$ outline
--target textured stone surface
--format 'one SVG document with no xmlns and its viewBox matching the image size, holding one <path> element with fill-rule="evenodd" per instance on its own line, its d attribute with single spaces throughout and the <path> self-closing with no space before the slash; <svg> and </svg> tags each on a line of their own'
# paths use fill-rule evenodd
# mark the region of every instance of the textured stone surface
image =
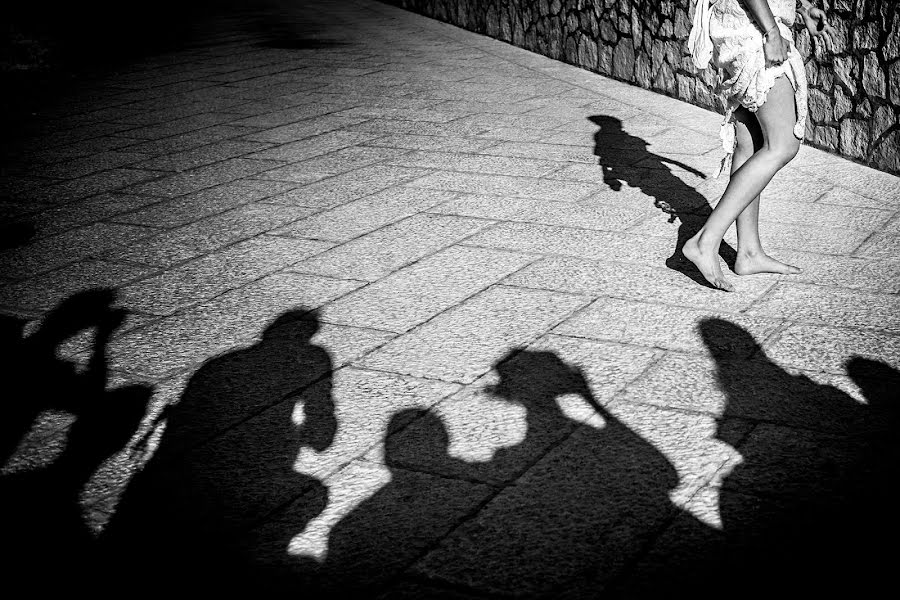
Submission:
<svg viewBox="0 0 900 600">
<path fill-rule="evenodd" d="M 900 298 L 893 294 L 872 294 L 854 290 L 829 289 L 814 285 L 792 284 L 779 284 L 753 305 L 747 313 L 756 315 L 787 319 L 793 321 L 823 324 L 838 322 L 850 327 L 869 328 L 897 332 L 900 327 Z"/>
<path fill-rule="evenodd" d="M 260 182 L 249 180 L 240 180 L 197 192 L 183 197 L 160 201 L 149 207 L 119 215 L 113 220 L 117 222 L 158 227 L 174 227 L 188 223 L 213 214 L 223 212 L 236 206 L 265 198 L 285 191 L 290 185 L 273 182 Z"/>
<path fill-rule="evenodd" d="M 308 208 L 276 205 L 247 204 L 194 222 L 139 241 L 124 248 L 112 250 L 106 254 L 107 258 L 160 266 L 169 266 L 256 236 L 303 217 L 316 210 Z"/>
<path fill-rule="evenodd" d="M 723 361 L 697 355 L 668 354 L 618 397 L 624 401 L 715 415 L 727 414 L 731 418 L 752 419 L 825 432 L 844 432 L 882 427 L 883 414 L 876 411 L 867 414 L 862 410 L 864 399 L 857 385 L 848 376 L 786 368 L 757 351 L 752 359 L 733 358 Z M 745 331 L 733 330 L 751 348 L 758 340 Z"/>
<path fill-rule="evenodd" d="M 426 190 L 399 187 L 385 190 L 301 220 L 279 229 L 275 233 L 288 236 L 337 241 L 347 241 L 403 219 L 435 205 L 457 197 L 453 193 L 434 190 Z"/>
<path fill-rule="evenodd" d="M 609 260 L 658 265 L 671 255 L 674 248 L 673 240 L 659 237 L 636 235 L 579 229 L 517 223 L 500 223 L 467 240 L 468 244 L 508 249 L 523 252 L 546 253 L 597 260 Z"/>
<path fill-rule="evenodd" d="M 237 244 L 217 253 L 213 253 L 123 288 L 123 296 L 130 305 L 154 314 L 167 315 L 182 307 L 198 303 L 259 278 L 263 274 L 274 272 L 293 262 L 298 262 L 306 256 L 319 253 L 331 246 L 327 243 L 307 240 L 294 240 L 272 237 L 260 237 Z"/>
<path fill-rule="evenodd" d="M 416 215 L 403 220 L 335 247 L 310 260 L 301 262 L 293 267 L 296 271 L 359 280 L 374 281 L 407 264 L 470 236 L 490 223 L 467 218 L 432 215 Z"/>
<path fill-rule="evenodd" d="M 657 298 L 667 304 L 688 307 L 704 306 L 710 309 L 731 312 L 739 312 L 745 309 L 774 284 L 772 277 L 746 278 L 732 277 L 731 281 L 740 292 L 736 294 L 718 294 L 708 288 L 696 285 L 694 281 L 679 272 L 654 266 L 587 260 L 573 258 L 549 257 L 525 268 L 505 280 L 504 284 L 629 299 L 645 297 Z"/>
<path fill-rule="evenodd" d="M 544 198 L 553 200 L 574 202 L 588 195 L 593 189 L 587 185 L 526 177 L 519 177 L 448 172 L 441 172 L 411 181 L 410 186 L 432 189 L 476 193 L 484 193 L 531 198 Z"/>
<path fill-rule="evenodd" d="M 125 247 L 134 242 L 155 233 L 156 229 L 126 225 L 97 222 L 41 239 L 27 246 L 10 250 L 0 251 L 0 269 L 6 276 L 23 277 L 45 272 L 82 259 L 98 257 L 101 253 Z"/>
<path fill-rule="evenodd" d="M 406 331 L 500 280 L 531 262 L 534 258 L 524 255 L 485 249 L 452 247 L 417 262 L 330 304 L 322 313 L 321 318 L 328 322 L 340 323 L 398 332 Z"/>
<path fill-rule="evenodd" d="M 790 326 L 765 346 L 771 358 L 781 364 L 812 370 L 820 370 L 838 374 L 846 372 L 846 361 L 857 356 L 884 363 L 896 369 L 900 360 L 900 341 L 893 335 L 867 330 L 858 330 L 797 324 Z"/>
<path fill-rule="evenodd" d="M 691 438 L 712 425 L 711 420 L 693 415 L 678 415 L 655 409 L 627 407 L 606 414 L 603 428 L 584 426 L 543 458 L 518 481 L 495 497 L 477 516 L 441 543 L 415 567 L 418 572 L 493 593 L 515 591 L 536 595 L 564 582 L 589 567 L 609 579 L 620 573 L 629 558 L 638 552 L 642 542 L 670 513 L 661 506 L 670 505 L 668 495 L 682 473 L 693 471 L 698 481 L 707 481 L 729 457 L 728 451 L 708 449 L 693 455 L 684 453 Z M 682 446 L 678 468 L 667 460 L 657 445 L 660 440 L 647 441 L 636 432 L 654 428 L 653 423 L 665 422 L 677 432 L 664 447 L 667 454 Z M 588 539 L 577 532 L 590 530 Z M 615 554 L 603 549 L 615 546 Z M 574 470 L 564 466 L 578 464 Z"/>
<path fill-rule="evenodd" d="M 489 369 L 492 363 L 510 349 L 534 339 L 586 303 L 584 297 L 541 291 L 525 291 L 496 286 L 471 298 L 459 306 L 442 314 L 403 338 L 385 346 L 365 359 L 362 365 L 401 373 L 469 383 Z"/>
<path fill-rule="evenodd" d="M 0 304 L 19 308 L 48 310 L 69 296 L 88 289 L 99 287 L 119 287 L 154 273 L 153 269 L 133 265 L 119 264 L 95 260 L 89 260 L 71 264 L 42 276 L 32 278 L 26 282 L 17 283 L 0 287 Z"/>
<path fill-rule="evenodd" d="M 371 165 L 349 173 L 345 173 L 301 186 L 268 199 L 267 202 L 290 204 L 315 208 L 328 208 L 340 205 L 385 189 L 402 182 L 429 174 L 427 170 L 377 165 Z"/>
<path fill-rule="evenodd" d="M 602 297 L 586 309 L 558 326 L 554 331 L 562 334 L 691 351 L 698 351 L 706 347 L 696 329 L 703 319 L 719 316 L 747 329 L 762 340 L 775 331 L 779 324 L 779 320 L 737 315 L 716 315 L 707 311 L 676 308 L 661 304 L 646 304 Z M 728 339 L 722 339 L 723 347 L 716 350 L 729 350 L 733 347 Z M 734 351 L 743 352 L 744 348 L 739 347 Z"/>
<path fill-rule="evenodd" d="M 245 11 L 191 32 L 192 46 L 120 61 L 117 72 L 76 79 L 52 101 L 5 138 L 0 183 L 0 319 L 5 378 L 0 475 L 12 560 L 45 555 L 47 539 L 62 557 L 53 574 L 68 590 L 94 574 L 95 543 L 130 518 L 147 533 L 120 548 L 130 580 L 161 589 L 339 596 L 350 587 L 367 597 L 558 598 L 693 596 L 757 584 L 788 592 L 800 552 L 785 533 L 824 502 L 839 503 L 810 532 L 839 566 L 815 560 L 813 580 L 867 597 L 866 581 L 891 586 L 888 553 L 862 571 L 844 561 L 871 557 L 896 539 L 889 483 L 894 472 L 900 275 L 900 179 L 806 145 L 763 193 L 761 233 L 772 255 L 804 269 L 797 275 L 726 275 L 736 286 L 730 295 L 706 287 L 676 252 L 721 196 L 729 179 L 718 178 L 718 114 L 518 48 L 514 43 L 609 73 L 630 48 L 639 82 L 709 104 L 710 72 L 695 78 L 683 53 L 691 6 L 677 0 L 495 2 L 481 23 L 480 2 L 427 1 L 445 21 L 472 20 L 509 44 L 371 0 L 299 0 Z M 799 41 L 823 120 L 810 122 L 814 145 L 838 144 L 844 122 L 860 122 L 877 156 L 898 133 L 890 67 L 884 97 L 867 93 L 866 60 L 897 61 L 879 24 L 897 22 L 891 3 L 832 1 L 838 49 L 832 58 L 805 35 Z M 747 537 L 762 541 L 722 569 L 723 542 Z M 781 581 L 754 562 L 781 550 L 789 555 Z M 857 530 L 853 543 L 834 545 L 832 533 Z"/>
</svg>

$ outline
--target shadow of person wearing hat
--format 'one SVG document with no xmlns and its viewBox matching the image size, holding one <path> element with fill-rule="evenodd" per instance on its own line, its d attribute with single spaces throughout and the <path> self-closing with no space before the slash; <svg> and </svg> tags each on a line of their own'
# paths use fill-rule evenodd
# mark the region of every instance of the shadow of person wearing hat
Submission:
<svg viewBox="0 0 900 600">
<path fill-rule="evenodd" d="M 715 529 L 687 516 L 678 517 L 631 575 L 623 596 L 663 592 L 679 596 L 730 592 L 753 598 L 764 594 L 873 596 L 893 579 L 893 553 L 887 550 L 900 531 L 894 483 L 900 464 L 900 440 L 896 434 L 900 409 L 900 373 L 883 363 L 855 356 L 847 362 L 847 373 L 864 395 L 863 403 L 836 386 L 817 382 L 801 371 L 790 372 L 774 363 L 746 330 L 724 319 L 705 319 L 698 325 L 701 336 L 716 363 L 715 377 L 726 398 L 715 436 L 736 449 L 744 460 L 725 477 L 718 491 L 718 508 L 723 527 Z"/>
<path fill-rule="evenodd" d="M 611 578 L 640 550 L 647 534 L 659 528 L 675 511 L 667 494 L 679 484 L 676 472 L 664 455 L 596 401 L 584 374 L 552 352 L 514 349 L 494 366 L 500 380 L 483 393 L 524 409 L 527 430 L 520 443 L 498 449 L 487 462 L 470 462 L 451 456 L 447 427 L 436 414 L 419 409 L 395 414 L 385 439 L 385 461 L 391 472 L 389 483 L 343 518 L 330 532 L 328 557 L 319 572 L 320 593 L 372 597 L 391 584 L 412 563 L 427 572 L 435 568 L 459 581 L 475 581 L 499 592 L 534 598 L 558 590 L 588 570 L 600 570 Z M 562 412 L 559 398 L 571 394 L 581 398 L 594 416 L 590 426 Z M 479 402 L 478 395 L 465 401 Z"/>
</svg>

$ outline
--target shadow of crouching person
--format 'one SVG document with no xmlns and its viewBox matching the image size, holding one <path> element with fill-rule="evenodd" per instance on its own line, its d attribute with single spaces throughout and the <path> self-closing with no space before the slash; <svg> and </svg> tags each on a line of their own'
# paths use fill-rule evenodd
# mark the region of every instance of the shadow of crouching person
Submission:
<svg viewBox="0 0 900 600">
<path fill-rule="evenodd" d="M 103 536 L 104 551 L 122 572 L 147 580 L 150 586 L 171 592 L 248 591 L 255 564 L 241 546 L 247 530 L 302 493 L 308 498 L 309 520 L 325 507 L 326 489 L 319 480 L 296 473 L 293 466 L 301 447 L 309 446 L 321 451 L 330 445 L 336 430 L 330 382 L 332 362 L 327 352 L 310 341 L 318 329 L 318 320 L 302 309 L 284 314 L 267 327 L 258 343 L 209 360 L 192 376 L 180 400 L 164 411 L 165 428 L 158 448 L 143 470 L 134 477 Z M 315 382 L 317 393 L 308 395 L 304 415 L 296 415 L 293 397 Z"/>
</svg>

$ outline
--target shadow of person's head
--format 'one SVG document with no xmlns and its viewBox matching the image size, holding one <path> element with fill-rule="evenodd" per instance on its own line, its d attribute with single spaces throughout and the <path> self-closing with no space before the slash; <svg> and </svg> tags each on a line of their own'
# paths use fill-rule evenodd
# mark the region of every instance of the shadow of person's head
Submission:
<svg viewBox="0 0 900 600">
<path fill-rule="evenodd" d="M 272 340 L 289 341 L 299 344 L 310 344 L 312 337 L 321 329 L 317 311 L 309 311 L 302 309 L 294 309 L 281 314 L 264 329 L 262 336 L 264 342 Z"/>
<path fill-rule="evenodd" d="M 499 376 L 499 381 L 494 385 L 489 386 L 486 390 L 496 396 L 522 404 L 526 409 L 541 411 L 558 411 L 557 397 L 567 394 L 575 394 L 586 396 L 590 394 L 584 375 L 577 369 L 567 364 L 555 353 L 546 351 L 524 350 L 518 348 L 510 351 L 496 364 L 495 369 Z"/>
<path fill-rule="evenodd" d="M 717 360 L 743 358 L 760 355 L 763 350 L 751 334 L 741 327 L 725 319 L 713 318 L 701 319 L 697 326 L 702 341 L 713 358 Z"/>
<path fill-rule="evenodd" d="M 598 135 L 620 135 L 624 134 L 622 121 L 615 117 L 607 115 L 593 115 L 587 118 L 592 123 L 600 127 Z"/>
<path fill-rule="evenodd" d="M 409 449 L 406 441 L 400 432 L 415 422 L 416 432 L 416 455 L 432 458 L 449 458 L 450 439 L 448 430 L 440 417 L 434 413 L 425 409 L 417 408 L 412 408 L 399 411 L 392 416 L 387 427 L 384 438 L 385 464 L 389 467 L 403 467 L 408 464 Z"/>
</svg>

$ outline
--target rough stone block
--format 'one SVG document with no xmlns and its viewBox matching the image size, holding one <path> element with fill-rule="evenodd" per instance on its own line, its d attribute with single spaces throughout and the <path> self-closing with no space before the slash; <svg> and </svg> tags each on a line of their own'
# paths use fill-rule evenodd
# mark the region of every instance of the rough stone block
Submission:
<svg viewBox="0 0 900 600">
<path fill-rule="evenodd" d="M 131 193 L 170 197 L 183 195 L 253 175 L 280 166 L 278 162 L 260 161 L 241 158 L 235 158 L 196 168 L 150 182 L 131 186 L 125 190 Z"/>
<path fill-rule="evenodd" d="M 496 156 L 471 155 L 455 152 L 432 152 L 418 151 L 392 160 L 391 164 L 409 167 L 414 167 L 450 171 L 460 171 L 515 176 L 524 176 L 539 177 L 558 169 L 561 165 L 552 161 Z"/>
<path fill-rule="evenodd" d="M 646 215 L 646 209 L 627 207 L 620 208 L 609 204 L 597 204 L 587 205 L 544 201 L 528 198 L 511 198 L 488 196 L 466 195 L 458 199 L 449 201 L 431 209 L 432 212 L 496 220 L 526 222 L 600 230 L 619 231 L 626 228 Z"/>
<path fill-rule="evenodd" d="M 311 183 L 269 198 L 267 202 L 290 204 L 315 208 L 327 208 L 350 202 L 409 180 L 428 175 L 427 170 L 377 165 L 371 165 L 360 169 Z"/>
<path fill-rule="evenodd" d="M 300 263 L 292 267 L 297 271 L 342 278 L 375 281 L 402 267 L 442 248 L 452 245 L 484 228 L 489 222 L 466 218 L 432 215 L 416 215 L 409 218 L 347 242 L 311 260 Z"/>
<path fill-rule="evenodd" d="M 664 267 L 611 262 L 599 260 L 593 261 L 574 258 L 548 257 L 523 269 L 505 280 L 504 284 L 571 292 L 595 296 L 606 296 L 638 301 L 648 297 L 658 298 L 667 304 L 688 307 L 705 306 L 710 309 L 728 312 L 739 312 L 745 309 L 776 283 L 774 277 L 730 277 L 737 293 L 729 294 L 719 294 L 676 271 Z"/>
<path fill-rule="evenodd" d="M 325 321 L 399 332 L 406 331 L 500 280 L 533 260 L 528 256 L 484 249 L 453 247 L 433 255 L 340 299 L 326 308 L 322 317 Z"/>
<path fill-rule="evenodd" d="M 831 289 L 816 285 L 794 284 L 782 283 L 771 290 L 748 310 L 748 314 L 815 324 L 840 323 L 845 326 L 883 330 L 900 334 L 900 298 L 893 294 L 873 294 L 855 290 Z"/>
<path fill-rule="evenodd" d="M 803 324 L 794 324 L 779 334 L 776 338 L 764 345 L 768 355 L 779 364 L 815 371 L 824 371 L 837 374 L 845 374 L 847 361 L 856 356 L 884 363 L 894 369 L 900 369 L 900 339 L 894 334 L 888 334 L 867 330 L 818 326 Z"/>
<path fill-rule="evenodd" d="M 388 189 L 306 218 L 279 229 L 275 233 L 282 235 L 334 241 L 347 241 L 403 219 L 430 208 L 437 204 L 455 199 L 456 193 L 414 188 L 397 187 Z"/>
<path fill-rule="evenodd" d="M 122 299 L 127 305 L 152 314 L 168 315 L 183 307 L 199 303 L 302 260 L 308 256 L 319 253 L 330 247 L 329 243 L 307 240 L 297 240 L 263 236 L 237 244 L 219 252 L 199 258 L 122 289 Z"/>
<path fill-rule="evenodd" d="M 362 364 L 369 367 L 446 380 L 470 383 L 489 369 L 493 363 L 512 348 L 528 342 L 546 332 L 562 319 L 584 305 L 586 298 L 549 292 L 503 287 L 494 287 L 473 297 L 461 305 L 442 314 L 416 330 L 401 337 L 367 357 Z"/>
</svg>

